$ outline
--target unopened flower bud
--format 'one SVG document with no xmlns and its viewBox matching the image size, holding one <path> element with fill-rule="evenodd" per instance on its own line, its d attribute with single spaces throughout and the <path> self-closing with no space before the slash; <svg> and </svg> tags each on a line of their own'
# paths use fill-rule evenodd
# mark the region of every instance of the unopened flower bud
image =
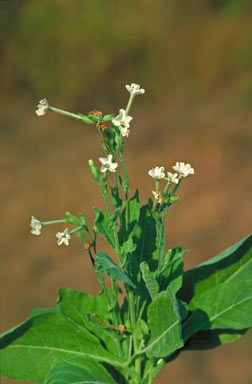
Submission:
<svg viewBox="0 0 252 384">
<path fill-rule="evenodd" d="M 100 172 L 99 170 L 95 165 L 94 161 L 91 159 L 88 161 L 92 174 L 95 181 L 98 181 L 100 177 Z"/>
</svg>

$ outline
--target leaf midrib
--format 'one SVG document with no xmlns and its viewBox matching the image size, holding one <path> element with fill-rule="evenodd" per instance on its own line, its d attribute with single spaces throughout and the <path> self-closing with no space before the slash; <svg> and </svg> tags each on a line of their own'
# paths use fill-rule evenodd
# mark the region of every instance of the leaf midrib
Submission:
<svg viewBox="0 0 252 384">
<path fill-rule="evenodd" d="M 168 328 L 160 335 L 150 344 L 144 349 L 140 352 L 143 353 L 144 353 L 153 347 L 161 338 L 165 337 L 166 334 L 174 327 L 179 323 L 179 320 L 175 320 L 177 321 L 174 323 Z"/>
<path fill-rule="evenodd" d="M 53 351 L 61 352 L 86 357 L 86 356 L 91 357 L 98 361 L 107 362 L 112 365 L 112 363 L 116 366 L 121 367 L 125 367 L 125 365 L 116 360 L 112 358 L 106 357 L 102 357 L 99 355 L 94 355 L 90 353 L 74 351 L 61 348 L 54 347 L 42 346 L 25 345 L 13 344 L 15 345 L 11 345 L 7 348 L 22 348 L 44 350 L 42 349 Z"/>
</svg>

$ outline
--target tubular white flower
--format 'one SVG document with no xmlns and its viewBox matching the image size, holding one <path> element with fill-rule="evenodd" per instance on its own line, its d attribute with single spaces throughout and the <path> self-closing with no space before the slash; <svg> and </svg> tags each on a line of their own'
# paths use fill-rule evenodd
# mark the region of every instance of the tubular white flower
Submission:
<svg viewBox="0 0 252 384">
<path fill-rule="evenodd" d="M 113 156 L 110 154 L 106 157 L 108 158 L 99 158 L 99 161 L 102 163 L 101 172 L 107 172 L 105 171 L 115 172 L 118 165 L 117 163 L 113 163 L 112 160 Z"/>
<path fill-rule="evenodd" d="M 122 136 L 124 137 L 128 137 L 130 133 L 130 129 L 128 127 L 124 126 L 125 127 L 121 126 L 120 125 L 119 129 L 121 133 Z"/>
<path fill-rule="evenodd" d="M 125 86 L 126 88 L 130 94 L 135 96 L 138 95 L 146 93 L 144 89 L 140 89 L 140 85 L 139 84 L 131 83 L 131 85 L 127 85 Z"/>
<path fill-rule="evenodd" d="M 178 184 L 178 173 L 174 173 L 168 172 L 167 175 L 167 181 L 170 183 Z"/>
<path fill-rule="evenodd" d="M 176 165 L 172 167 L 176 172 L 178 172 L 181 177 L 186 177 L 191 174 L 192 176 L 195 173 L 193 168 L 192 168 L 190 164 L 186 164 L 183 162 L 176 162 Z"/>
<path fill-rule="evenodd" d="M 31 233 L 38 236 L 39 235 L 42 233 L 42 226 L 41 222 L 34 217 L 32 215 L 31 220 L 31 224 L 30 222 L 31 229 L 32 227 Z"/>
<path fill-rule="evenodd" d="M 165 177 L 164 168 L 165 167 L 156 167 L 148 171 L 148 174 L 156 180 L 158 180 Z"/>
<path fill-rule="evenodd" d="M 38 106 L 37 104 L 37 108 L 36 112 L 37 116 L 44 116 L 48 110 L 49 108 L 49 104 L 47 99 L 45 98 L 41 100 L 40 99 Z"/>
<path fill-rule="evenodd" d="M 115 117 L 112 121 L 112 122 L 120 131 L 122 135 L 128 137 L 128 136 L 130 132 L 129 127 L 130 127 L 130 123 L 133 118 L 133 117 L 126 115 L 126 111 L 124 109 L 120 109 L 119 111 L 119 115 Z"/>
<path fill-rule="evenodd" d="M 58 238 L 57 243 L 58 245 L 65 244 L 63 245 L 69 246 L 69 242 L 71 238 L 71 236 L 68 230 L 68 228 L 67 228 L 63 231 L 65 232 L 58 232 L 56 235 L 57 239 Z"/>
</svg>

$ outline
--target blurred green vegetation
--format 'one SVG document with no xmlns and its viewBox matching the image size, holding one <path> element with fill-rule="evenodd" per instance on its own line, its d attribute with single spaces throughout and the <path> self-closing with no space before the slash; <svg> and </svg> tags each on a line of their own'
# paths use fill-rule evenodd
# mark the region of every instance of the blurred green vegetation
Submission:
<svg viewBox="0 0 252 384">
<path fill-rule="evenodd" d="M 175 95 L 182 92 L 185 96 L 198 94 L 201 96 L 230 87 L 230 92 L 236 90 L 249 105 L 252 99 L 252 2 L 248 0 L 127 0 L 120 1 L 110 0 L 22 0 L 0 1 L 0 67 L 2 82 L 1 88 L 5 92 L 12 92 L 20 89 L 38 97 L 67 97 L 74 102 L 88 95 L 99 102 L 99 91 L 105 87 L 109 89 L 111 98 L 120 85 L 133 81 L 141 83 L 155 95 L 166 94 Z"/>
</svg>

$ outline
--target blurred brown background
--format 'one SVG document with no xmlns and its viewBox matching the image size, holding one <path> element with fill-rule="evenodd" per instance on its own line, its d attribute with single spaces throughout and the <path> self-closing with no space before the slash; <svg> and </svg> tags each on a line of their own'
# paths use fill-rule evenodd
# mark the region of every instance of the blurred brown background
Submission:
<svg viewBox="0 0 252 384">
<path fill-rule="evenodd" d="M 107 113 L 116 113 L 127 104 L 128 96 L 125 85 L 135 81 L 147 90 L 145 95 L 137 97 L 130 114 L 134 116 L 125 152 L 132 191 L 139 186 L 141 199 L 144 203 L 153 189 L 153 181 L 146 172 L 154 166 L 165 166 L 167 171 L 178 161 L 190 162 L 195 169 L 195 176 L 185 179 L 179 191 L 182 199 L 172 208 L 167 227 L 168 246 L 172 247 L 180 243 L 193 251 L 186 256 L 186 269 L 210 258 L 251 232 L 252 184 L 251 172 L 252 116 L 252 4 L 250 0 L 128 0 L 120 1 L 106 0 L 40 0 L 1 0 L 0 5 L 0 60 L 1 82 L 0 108 L 1 112 L 1 209 L 1 332 L 24 320 L 33 308 L 55 306 L 58 287 L 69 287 L 95 294 L 99 288 L 88 259 L 77 238 L 72 239 L 70 247 L 57 247 L 55 233 L 65 227 L 47 227 L 39 237 L 31 236 L 29 226 L 31 214 L 42 221 L 62 218 L 66 211 L 86 213 L 91 224 L 94 217 L 92 206 L 104 207 L 97 188 L 90 175 L 88 161 L 103 156 L 98 133 L 93 127 L 52 113 L 40 118 L 34 114 L 38 100 L 46 96 L 53 106 L 76 112 L 85 113 L 96 108 Z M 252 335 L 250 331 L 242 340 L 211 351 L 185 353 L 165 368 L 155 380 L 156 384 L 176 383 L 189 384 L 251 384 Z M 2 378 L 2 384 L 13 382 Z"/>
</svg>

